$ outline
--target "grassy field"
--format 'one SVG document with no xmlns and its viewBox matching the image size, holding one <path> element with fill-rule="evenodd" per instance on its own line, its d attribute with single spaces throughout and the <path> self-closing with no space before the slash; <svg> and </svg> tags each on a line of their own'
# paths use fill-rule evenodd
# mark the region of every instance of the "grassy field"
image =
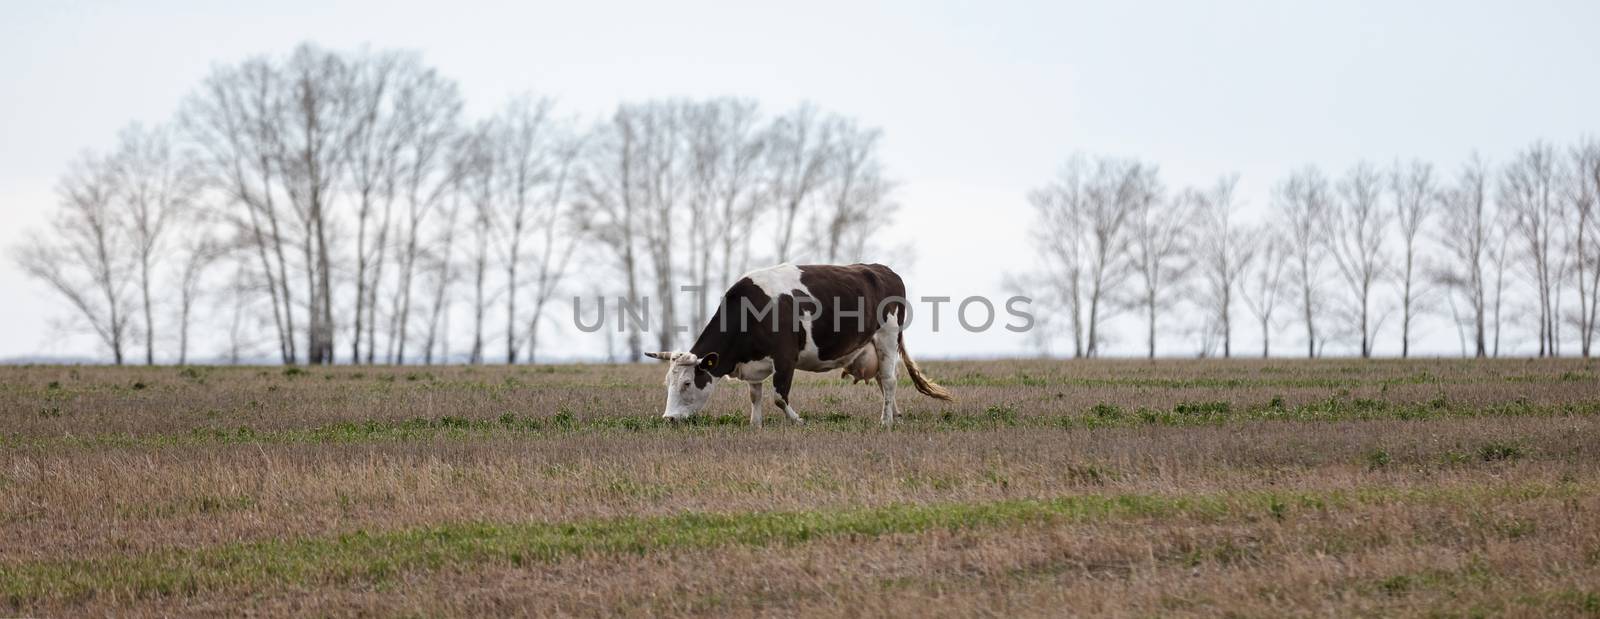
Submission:
<svg viewBox="0 0 1600 619">
<path fill-rule="evenodd" d="M 725 383 L 702 418 L 686 426 L 660 423 L 662 367 L 655 365 L 450 368 L 129 368 L 16 367 L 0 369 L 0 615 L 336 614 L 959 615 L 1600 615 L 1600 365 L 1581 361 L 1013 361 L 927 363 L 929 374 L 956 392 L 958 403 L 943 403 L 900 389 L 904 421 L 890 432 L 877 428 L 877 389 L 803 373 L 794 402 L 810 423 L 795 428 L 770 409 L 766 429 L 749 429 L 744 388 Z"/>
</svg>

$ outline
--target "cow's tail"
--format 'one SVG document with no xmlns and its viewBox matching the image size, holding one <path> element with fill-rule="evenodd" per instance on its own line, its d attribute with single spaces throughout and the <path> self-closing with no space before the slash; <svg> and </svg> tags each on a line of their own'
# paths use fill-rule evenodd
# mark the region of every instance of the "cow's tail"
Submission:
<svg viewBox="0 0 1600 619">
<path fill-rule="evenodd" d="M 898 336 L 898 348 L 901 359 L 917 390 L 927 396 L 946 401 L 954 401 L 953 395 L 946 389 L 927 378 L 911 357 L 905 345 L 902 331 Z"/>
</svg>

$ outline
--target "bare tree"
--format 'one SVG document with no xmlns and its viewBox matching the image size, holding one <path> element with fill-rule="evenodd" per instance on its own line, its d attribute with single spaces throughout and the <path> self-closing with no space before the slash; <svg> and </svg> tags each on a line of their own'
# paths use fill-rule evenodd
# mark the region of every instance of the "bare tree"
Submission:
<svg viewBox="0 0 1600 619">
<path fill-rule="evenodd" d="M 1018 281 L 1016 287 L 1022 290 L 1039 290 L 1059 301 L 1052 306 L 1066 307 L 1073 341 L 1073 357 L 1083 357 L 1087 351 L 1083 321 L 1085 298 L 1085 281 L 1090 259 L 1087 238 L 1082 225 L 1087 217 L 1089 171 L 1087 159 L 1080 155 L 1074 155 L 1061 167 L 1056 179 L 1046 186 L 1033 190 L 1028 196 L 1036 215 L 1030 237 L 1040 253 L 1042 271 L 1037 278 L 1025 278 Z"/>
<path fill-rule="evenodd" d="M 177 286 L 176 326 L 178 333 L 178 365 L 186 365 L 189 361 L 191 333 L 196 304 L 204 298 L 219 296 L 206 288 L 206 276 L 218 262 L 240 252 L 242 243 L 225 239 L 223 229 L 217 225 L 221 214 L 202 208 L 190 208 L 183 210 L 176 224 L 182 231 L 176 257 L 178 261 L 174 275 Z M 239 265 L 241 271 L 248 269 L 249 261 L 246 255 Z M 245 283 L 234 283 L 239 287 Z"/>
<path fill-rule="evenodd" d="M 691 279 L 703 292 L 731 283 L 730 278 L 748 268 L 751 233 L 759 212 L 764 155 L 767 149 L 767 137 L 758 125 L 758 108 L 754 102 L 735 99 L 718 99 L 691 106 L 685 118 L 689 135 L 691 189 L 690 193 Z M 696 326 L 706 322 L 712 295 L 706 294 L 707 302 L 696 304 L 694 320 Z"/>
<path fill-rule="evenodd" d="M 1240 296 L 1261 326 L 1262 358 L 1269 357 L 1274 312 L 1281 303 L 1281 297 L 1283 277 L 1291 256 L 1290 246 L 1275 227 L 1262 226 L 1252 231 L 1254 236 L 1247 236 L 1251 245 L 1249 252 L 1255 259 L 1242 261 L 1247 270 L 1243 275 L 1240 287 Z"/>
<path fill-rule="evenodd" d="M 1394 200 L 1394 218 L 1397 222 L 1403 243 L 1404 260 L 1398 274 L 1401 291 L 1401 358 L 1409 357 L 1413 322 L 1426 299 L 1428 291 L 1423 285 L 1425 278 L 1416 277 L 1426 269 L 1421 264 L 1418 244 L 1426 223 L 1438 200 L 1438 190 L 1435 184 L 1432 166 L 1419 160 L 1406 165 L 1396 163 L 1390 178 L 1390 187 Z"/>
<path fill-rule="evenodd" d="M 213 235 L 205 224 L 191 220 L 189 228 L 182 243 L 181 258 L 177 279 L 178 283 L 178 316 L 177 325 L 179 336 L 177 364 L 184 365 L 188 363 L 190 347 L 190 336 L 194 305 L 205 291 L 202 287 L 205 274 L 217 261 L 227 254 L 228 248 Z"/>
<path fill-rule="evenodd" d="M 721 188 L 717 193 L 721 212 L 720 223 L 725 226 L 721 241 L 722 276 L 718 284 L 730 284 L 733 276 L 749 268 L 750 241 L 759 209 L 762 179 L 758 175 L 769 145 L 768 136 L 755 129 L 754 105 L 744 103 L 744 107 L 730 108 L 724 131 L 727 136 L 728 152 L 721 166 L 723 170 Z M 734 266 L 734 246 L 739 245 L 738 267 Z"/>
<path fill-rule="evenodd" d="M 1493 294 L 1491 318 L 1493 329 L 1492 355 L 1497 358 L 1500 356 L 1504 318 L 1503 314 L 1506 288 L 1506 276 L 1516 252 L 1514 242 L 1511 218 L 1503 209 L 1497 212 L 1492 239 L 1496 241 L 1490 245 L 1489 257 L 1493 272 L 1492 290 Z"/>
<path fill-rule="evenodd" d="M 139 291 L 145 349 L 145 364 L 155 364 L 156 325 L 152 292 L 155 276 L 161 269 L 162 258 L 167 254 L 167 238 L 186 211 L 194 207 L 192 203 L 200 189 L 200 180 L 193 162 L 175 146 L 166 127 L 148 129 L 136 124 L 123 129 L 118 150 L 109 161 L 116 176 L 115 185 L 119 189 L 115 204 L 125 212 L 119 219 L 128 227 L 128 237 L 133 245 L 135 274 Z"/>
<path fill-rule="evenodd" d="M 809 104 L 804 104 L 774 121 L 769 131 L 771 178 L 768 185 L 777 215 L 777 262 L 787 262 L 794 257 L 797 222 L 802 209 L 824 183 L 833 146 L 832 125 L 820 117 L 815 107 Z"/>
<path fill-rule="evenodd" d="M 1087 356 L 1098 356 L 1102 338 L 1102 324 L 1110 317 L 1112 306 L 1108 301 L 1116 299 L 1133 269 L 1129 262 L 1129 245 L 1132 241 L 1132 220 L 1148 205 L 1159 198 L 1160 188 L 1155 166 L 1131 160 L 1103 159 L 1097 162 L 1093 179 L 1089 186 L 1085 211 L 1089 253 L 1087 327 Z"/>
<path fill-rule="evenodd" d="M 327 364 L 333 362 L 332 276 L 330 246 L 331 207 L 358 123 L 359 111 L 354 99 L 354 71 L 345 56 L 302 44 L 291 55 L 283 70 L 286 99 L 283 130 L 279 133 L 282 147 L 280 168 L 283 174 L 285 193 L 302 227 L 305 242 L 301 245 L 310 308 L 307 336 L 307 361 L 312 364 Z"/>
<path fill-rule="evenodd" d="M 186 133 L 201 147 L 210 184 L 243 212 L 229 218 L 252 244 L 271 299 L 282 359 L 290 364 L 299 360 L 297 314 L 304 307 L 305 360 L 312 363 L 332 363 L 334 342 L 334 247 L 338 245 L 339 213 L 334 207 L 347 187 L 367 191 L 358 200 L 358 274 L 357 312 L 367 305 L 365 259 L 368 254 L 364 227 L 371 212 L 371 197 L 384 166 L 372 162 L 369 138 L 374 117 L 372 89 L 389 82 L 372 78 L 368 58 L 332 52 L 307 44 L 299 46 L 282 62 L 264 58 L 214 70 L 201 91 L 189 98 L 182 116 Z M 302 294 L 293 290 L 291 269 L 302 271 L 304 286 Z M 371 62 L 386 63 L 393 60 L 385 56 Z"/>
<path fill-rule="evenodd" d="M 1194 194 L 1199 201 L 1197 213 L 1200 225 L 1195 252 L 1201 279 L 1201 303 L 1208 315 L 1206 328 L 1208 332 L 1220 335 L 1224 357 L 1231 357 L 1232 323 L 1232 309 L 1235 295 L 1258 246 L 1250 239 L 1254 231 L 1236 220 L 1234 193 L 1238 175 L 1221 177 L 1208 192 Z"/>
<path fill-rule="evenodd" d="M 829 134 L 833 137 L 833 148 L 828 160 L 826 183 L 822 189 L 823 198 L 816 221 L 813 245 L 826 263 L 861 260 L 865 252 L 868 239 L 881 228 L 879 224 L 891 218 L 897 206 L 889 200 L 895 184 L 886 177 L 877 152 L 882 131 L 861 128 L 852 120 L 836 119 Z"/>
<path fill-rule="evenodd" d="M 641 233 L 639 223 L 644 207 L 642 194 L 643 178 L 637 123 L 632 108 L 620 107 L 609 122 L 600 126 L 590 140 L 594 147 L 590 150 L 579 179 L 579 198 L 578 209 L 591 214 L 595 238 L 617 261 L 616 266 L 622 277 L 626 296 L 623 302 L 630 307 L 638 307 L 640 303 L 638 279 L 640 262 L 637 251 Z M 628 324 L 628 361 L 637 362 L 642 356 L 641 336 L 638 329 Z"/>
<path fill-rule="evenodd" d="M 1451 258 L 1439 267 L 1433 278 L 1447 288 L 1453 298 L 1458 296 L 1471 312 L 1464 320 L 1470 321 L 1473 343 L 1473 355 L 1482 359 L 1488 352 L 1488 315 L 1491 284 L 1487 273 L 1491 254 L 1496 244 L 1494 214 L 1489 208 L 1486 192 L 1486 166 L 1475 155 L 1461 170 L 1454 185 L 1442 192 L 1440 200 L 1441 216 L 1438 240 Z"/>
<path fill-rule="evenodd" d="M 1375 337 L 1383 317 L 1373 315 L 1373 293 L 1388 262 L 1383 248 L 1389 216 L 1380 206 L 1382 180 L 1375 168 L 1363 162 L 1353 167 L 1338 185 L 1339 199 L 1329 213 L 1329 233 L 1326 242 L 1347 292 L 1345 314 L 1350 329 L 1359 339 L 1361 357 L 1371 357 Z"/>
<path fill-rule="evenodd" d="M 392 225 L 393 208 L 397 197 L 403 130 L 396 103 L 396 83 L 404 78 L 401 73 L 423 70 L 413 57 L 397 54 L 380 54 L 355 67 L 354 114 L 357 122 L 352 138 L 348 167 L 356 208 L 355 306 L 352 315 L 351 364 L 373 363 L 376 355 L 376 311 Z"/>
<path fill-rule="evenodd" d="M 146 362 L 153 362 L 161 329 L 176 327 L 179 360 L 188 360 L 191 317 L 206 288 L 208 266 L 220 257 L 233 260 L 227 303 L 232 319 L 198 322 L 229 325 L 227 353 L 242 361 L 269 340 L 247 334 L 268 318 L 283 363 L 333 363 L 336 338 L 354 363 L 405 363 L 426 329 L 425 358 L 448 348 L 451 287 L 461 279 L 474 280 L 473 359 L 482 361 L 486 321 L 504 319 L 506 360 L 531 359 L 538 347 L 543 315 L 574 257 L 588 244 L 614 252 L 634 316 L 645 289 L 656 297 L 660 344 L 671 345 L 680 315 L 704 320 L 707 305 L 683 311 L 676 283 L 721 284 L 750 263 L 752 231 L 772 212 L 779 261 L 806 255 L 831 262 L 863 257 L 876 227 L 896 210 L 880 155 L 881 131 L 804 105 L 774 119 L 763 118 L 754 102 L 729 99 L 627 103 L 588 140 L 576 140 L 567 126 L 550 126 L 547 103 L 515 105 L 467 140 L 460 122 L 461 102 L 456 87 L 408 52 L 346 53 L 302 43 L 287 55 L 259 57 L 215 68 L 182 106 L 178 125 L 195 151 L 202 185 L 183 189 L 201 197 L 206 233 L 163 244 L 173 234 L 163 164 L 182 161 L 163 133 L 151 133 L 142 148 L 119 154 L 118 204 L 128 205 L 134 279 L 117 285 L 138 286 L 144 320 L 118 307 L 119 341 L 143 331 Z M 179 291 L 173 325 L 160 326 L 158 287 L 169 278 Z M 637 331 L 628 340 L 637 354 L 640 344 Z"/>
<path fill-rule="evenodd" d="M 512 100 L 501 114 L 492 121 L 484 138 L 495 142 L 489 146 L 499 151 L 497 158 L 503 162 L 503 176 L 498 183 L 503 186 L 504 198 L 496 196 L 490 200 L 502 202 L 504 211 L 498 221 L 502 268 L 505 272 L 506 289 L 506 363 L 515 365 L 521 343 L 518 334 L 519 269 L 524 259 L 523 251 L 528 233 L 538 225 L 537 219 L 541 198 L 538 194 L 551 179 L 549 145 L 552 122 L 549 118 L 552 104 L 548 99 L 534 100 L 525 95 Z"/>
<path fill-rule="evenodd" d="M 1141 288 L 1131 299 L 1130 305 L 1141 308 L 1147 317 L 1147 358 L 1155 358 L 1159 315 L 1174 305 L 1178 299 L 1173 295 L 1195 263 L 1190 254 L 1190 231 L 1196 211 L 1205 199 L 1198 191 L 1187 190 L 1169 199 L 1163 199 L 1152 169 L 1151 183 L 1138 189 L 1139 194 L 1130 196 L 1132 213 L 1129 219 L 1128 265 L 1141 281 Z"/>
<path fill-rule="evenodd" d="M 572 169 L 582 145 L 560 122 L 549 118 L 551 102 L 521 98 L 513 101 L 497 120 L 503 172 L 502 180 L 506 213 L 500 220 L 503 242 L 502 256 L 506 278 L 507 362 L 516 363 L 518 349 L 527 341 L 529 362 L 533 360 L 537 351 L 538 331 L 544 310 L 561 281 L 582 236 L 582 223 L 575 224 L 567 205 L 567 190 Z M 532 310 L 525 319 L 516 308 L 523 277 L 519 267 L 531 263 Z M 517 322 L 526 319 L 528 327 L 525 337 L 518 337 Z"/>
<path fill-rule="evenodd" d="M 1308 358 L 1316 358 L 1320 344 L 1315 316 L 1321 307 L 1322 299 L 1319 287 L 1323 259 L 1322 244 L 1329 207 L 1327 180 L 1316 167 L 1308 166 L 1295 172 L 1275 188 L 1274 201 L 1286 232 L 1287 254 L 1293 262 L 1292 275 L 1299 292 L 1302 317 L 1306 332 Z"/>
<path fill-rule="evenodd" d="M 495 147 L 492 123 L 484 122 L 474 133 L 468 144 L 469 153 L 463 157 L 463 183 L 471 213 L 468 229 L 470 233 L 470 274 L 473 290 L 473 315 L 472 338 L 467 361 L 472 364 L 482 364 L 485 360 L 485 326 L 488 307 L 492 300 L 488 279 L 492 237 L 496 226 L 496 211 L 497 189 L 502 175 L 500 153 Z"/>
<path fill-rule="evenodd" d="M 1159 198 L 1159 184 L 1154 166 L 1140 162 L 1106 158 L 1095 162 L 1093 175 L 1086 188 L 1080 234 L 1087 234 L 1084 242 L 1087 256 L 1086 269 L 1086 356 L 1099 356 L 1103 336 L 1102 325 L 1111 315 L 1114 306 L 1109 302 L 1117 298 L 1132 271 L 1129 261 L 1129 245 L 1132 241 L 1132 221 L 1142 209 Z"/>
<path fill-rule="evenodd" d="M 191 140 L 202 149 L 209 184 L 241 211 L 228 218 L 259 261 L 259 271 L 268 294 L 280 358 L 289 365 L 298 362 L 294 294 L 289 284 L 288 249 L 298 242 L 284 223 L 280 133 L 284 125 L 283 79 L 278 68 L 265 58 L 256 58 L 234 67 L 218 67 L 206 79 L 201 89 L 187 100 L 180 120 Z"/>
<path fill-rule="evenodd" d="M 546 208 L 541 220 L 542 238 L 534 273 L 532 303 L 533 307 L 528 319 L 528 359 L 530 363 L 537 359 L 540 327 L 546 309 L 557 293 L 566 277 L 573 258 L 580 246 L 588 240 L 589 224 L 587 217 L 571 208 L 570 196 L 575 170 L 584 147 L 582 140 L 575 136 L 568 136 L 557 148 L 554 181 L 545 199 Z"/>
<path fill-rule="evenodd" d="M 123 364 L 130 302 L 125 293 L 137 251 L 126 224 L 119 218 L 116 203 L 121 190 L 114 165 L 102 158 L 86 155 L 70 168 L 59 184 L 60 207 L 52 224 L 50 237 L 35 235 L 15 251 L 14 258 L 25 273 L 43 282 L 69 302 L 111 353 L 116 365 Z"/>
<path fill-rule="evenodd" d="M 677 296 L 675 250 L 678 239 L 674 232 L 680 210 L 684 208 L 688 181 L 688 163 L 683 136 L 683 103 L 678 101 L 654 101 L 635 106 L 632 112 L 638 137 L 643 223 L 643 240 L 650 256 L 660 321 L 657 334 L 659 350 L 675 350 L 677 319 L 675 300 Z"/>
<path fill-rule="evenodd" d="M 473 139 L 463 136 L 460 121 L 462 103 L 457 85 L 431 71 L 400 73 L 404 79 L 395 84 L 396 121 L 399 125 L 401 147 L 397 167 L 397 198 L 402 212 L 395 287 L 390 303 L 388 356 L 392 363 L 405 363 L 410 336 L 416 277 L 424 265 L 431 219 L 452 192 L 460 187 L 458 181 L 478 161 Z M 374 316 L 369 315 L 368 325 L 375 323 Z"/>
<path fill-rule="evenodd" d="M 1569 228 L 1572 256 L 1568 259 L 1574 267 L 1578 286 L 1579 308 L 1574 323 L 1578 330 L 1581 353 L 1585 359 L 1591 356 L 1597 321 L 1600 316 L 1600 139 L 1586 138 L 1572 149 L 1565 179 L 1566 201 L 1571 211 L 1573 222 Z"/>
<path fill-rule="evenodd" d="M 251 266 L 252 262 L 249 255 L 237 257 L 232 263 L 233 273 L 226 283 L 223 298 L 216 300 L 219 308 L 225 304 L 229 317 L 227 332 L 228 343 L 224 355 L 228 363 L 234 365 L 240 364 L 249 356 L 254 355 L 259 342 L 253 335 L 256 329 L 262 326 L 257 311 L 251 305 L 260 300 L 263 283 Z M 244 247 L 230 249 L 236 253 L 249 254 L 248 242 L 244 242 Z"/>
<path fill-rule="evenodd" d="M 1029 195 L 1036 212 L 1034 239 L 1044 257 L 1044 278 L 1067 304 L 1074 337 L 1075 355 L 1093 357 L 1100 353 L 1103 336 L 1102 326 L 1115 309 L 1112 300 L 1121 298 L 1121 290 L 1132 270 L 1129 265 L 1133 220 L 1142 209 L 1159 198 L 1159 184 L 1154 166 L 1131 160 L 1100 158 L 1091 161 L 1076 154 L 1063 166 L 1055 181 Z"/>
<path fill-rule="evenodd" d="M 691 324 L 695 327 L 705 324 L 711 303 L 710 276 L 716 238 L 726 231 L 718 228 L 717 187 L 721 171 L 719 161 L 730 147 L 724 140 L 721 117 L 725 100 L 713 100 L 702 102 L 690 102 L 685 105 L 681 121 L 686 142 L 687 186 L 685 201 L 689 218 L 687 229 L 688 242 L 686 280 L 698 291 L 689 309 Z"/>
<path fill-rule="evenodd" d="M 423 347 L 423 363 L 430 365 L 437 359 L 448 361 L 449 351 L 448 335 L 449 325 L 449 309 L 452 305 L 449 293 L 458 276 L 455 266 L 455 242 L 461 213 L 470 198 L 464 189 L 462 178 L 458 176 L 447 193 L 442 222 L 436 224 L 438 236 L 432 244 L 433 249 L 429 254 L 429 267 L 425 272 L 424 288 L 430 291 Z"/>
<path fill-rule="evenodd" d="M 1560 258 L 1556 237 L 1563 224 L 1557 192 L 1556 154 L 1552 146 L 1539 141 L 1519 153 L 1503 170 L 1500 188 L 1500 203 L 1509 215 L 1512 228 L 1516 234 L 1524 269 L 1535 289 L 1539 306 L 1538 323 L 1538 353 L 1540 357 L 1557 354 L 1557 330 L 1559 307 L 1555 301 Z"/>
</svg>

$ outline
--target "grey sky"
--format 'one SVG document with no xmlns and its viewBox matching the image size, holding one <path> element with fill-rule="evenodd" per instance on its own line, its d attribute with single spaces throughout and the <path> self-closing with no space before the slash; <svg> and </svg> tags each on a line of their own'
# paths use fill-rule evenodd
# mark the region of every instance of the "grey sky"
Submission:
<svg viewBox="0 0 1600 619">
<path fill-rule="evenodd" d="M 106 148 L 126 122 L 163 122 L 211 67 L 257 54 L 283 54 L 305 39 L 333 48 L 407 48 L 461 83 L 471 114 L 499 106 L 509 94 L 525 91 L 556 96 L 563 110 L 589 120 L 622 100 L 666 96 L 747 95 L 774 111 L 804 99 L 885 129 L 885 161 L 902 184 L 900 225 L 889 236 L 915 244 L 919 256 L 907 273 L 912 294 L 998 294 L 1003 271 L 1028 266 L 1026 191 L 1044 182 L 1072 151 L 1133 156 L 1160 164 L 1168 187 L 1207 182 L 1223 172 L 1241 173 L 1240 195 L 1251 210 L 1265 208 L 1269 185 L 1295 166 L 1313 162 L 1336 174 L 1361 157 L 1385 163 L 1396 157 L 1423 157 L 1450 175 L 1473 149 L 1498 162 L 1536 138 L 1565 143 L 1600 128 L 1600 2 L 1274 2 L 808 3 L 560 2 L 504 6 L 401 2 L 147 3 L 7 2 L 0 11 L 0 245 L 9 246 L 53 208 L 55 178 L 83 148 Z M 52 329 L 50 317 L 66 309 L 7 260 L 0 264 L 0 281 L 10 301 L 0 305 L 0 357 L 94 351 L 91 340 Z M 1020 350 L 1022 339 L 1008 334 L 971 335 L 955 332 L 912 345 L 923 355 L 994 354 Z M 1455 338 L 1438 323 L 1423 348 L 1453 355 Z M 1132 337 L 1113 342 L 1114 353 L 1137 353 L 1140 344 Z"/>
</svg>

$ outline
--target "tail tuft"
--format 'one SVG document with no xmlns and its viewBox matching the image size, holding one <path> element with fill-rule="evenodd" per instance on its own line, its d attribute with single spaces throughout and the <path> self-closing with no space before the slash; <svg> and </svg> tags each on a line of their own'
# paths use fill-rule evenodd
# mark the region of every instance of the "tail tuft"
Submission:
<svg viewBox="0 0 1600 619">
<path fill-rule="evenodd" d="M 901 359 L 917 390 L 926 396 L 945 401 L 954 401 L 954 397 L 948 390 L 932 381 L 925 376 L 909 354 L 904 343 L 903 332 L 898 335 L 898 346 Z"/>
</svg>

